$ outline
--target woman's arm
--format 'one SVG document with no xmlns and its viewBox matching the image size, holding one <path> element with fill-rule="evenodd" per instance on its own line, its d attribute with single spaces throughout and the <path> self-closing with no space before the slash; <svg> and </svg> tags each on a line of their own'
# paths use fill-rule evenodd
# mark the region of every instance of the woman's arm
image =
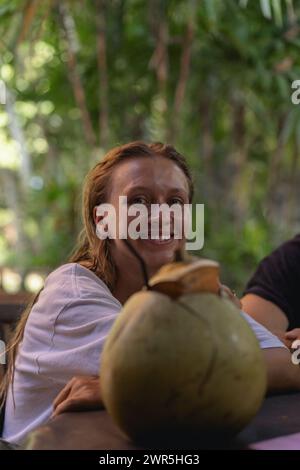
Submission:
<svg viewBox="0 0 300 470">
<path fill-rule="evenodd" d="M 299 326 L 300 299 L 299 292 L 300 270 L 300 235 L 284 243 L 263 259 L 258 265 L 256 270 L 246 285 L 244 296 L 242 299 L 243 309 L 256 320 L 265 326 L 271 331 L 280 335 L 288 329 Z"/>
<path fill-rule="evenodd" d="M 292 363 L 291 354 L 288 349 L 280 348 L 263 349 L 263 355 L 266 363 L 267 373 L 267 394 L 275 393 L 293 391 L 300 391 L 300 366 Z"/>
<path fill-rule="evenodd" d="M 94 409 L 100 409 L 104 407 L 101 395 L 100 378 L 96 376 L 81 376 L 79 377 L 74 377 L 62 390 L 55 400 L 53 406 L 54 408 L 53 417 L 65 412 L 89 410 Z M 292 363 L 290 352 L 284 348 L 270 348 L 262 350 L 266 365 L 267 371 L 267 394 L 292 391 L 300 391 L 300 367 Z"/>
<path fill-rule="evenodd" d="M 279 307 L 273 303 L 255 294 L 246 294 L 241 300 L 242 305 L 242 309 L 258 322 L 264 326 L 273 333 L 280 337 L 282 339 L 286 330 L 288 326 L 288 321 L 287 317 L 283 311 Z"/>
</svg>

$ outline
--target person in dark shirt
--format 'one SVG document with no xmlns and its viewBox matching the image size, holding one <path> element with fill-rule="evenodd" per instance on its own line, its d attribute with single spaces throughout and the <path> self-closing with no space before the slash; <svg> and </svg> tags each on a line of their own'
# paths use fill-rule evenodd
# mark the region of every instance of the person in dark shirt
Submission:
<svg viewBox="0 0 300 470">
<path fill-rule="evenodd" d="M 242 301 L 243 310 L 278 336 L 290 347 L 293 340 L 300 338 L 300 234 L 292 239 L 284 243 L 260 262 L 255 272 L 247 284 Z"/>
</svg>

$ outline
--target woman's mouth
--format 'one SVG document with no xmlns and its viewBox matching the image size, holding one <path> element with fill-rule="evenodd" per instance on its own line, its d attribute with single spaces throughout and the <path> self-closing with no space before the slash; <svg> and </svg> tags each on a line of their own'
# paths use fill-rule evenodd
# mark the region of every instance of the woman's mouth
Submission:
<svg viewBox="0 0 300 470">
<path fill-rule="evenodd" d="M 144 242 L 147 242 L 157 246 L 166 245 L 167 245 L 173 242 L 174 240 L 174 235 L 172 234 L 170 235 L 160 235 L 157 237 L 149 238 L 141 240 Z"/>
</svg>

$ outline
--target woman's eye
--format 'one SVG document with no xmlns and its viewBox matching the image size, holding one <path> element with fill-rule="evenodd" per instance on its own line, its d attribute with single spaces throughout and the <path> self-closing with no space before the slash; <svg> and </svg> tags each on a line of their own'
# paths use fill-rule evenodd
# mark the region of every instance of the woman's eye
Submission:
<svg viewBox="0 0 300 470">
<path fill-rule="evenodd" d="M 170 202 L 169 200 L 169 205 L 178 204 L 183 205 L 184 203 L 184 202 L 181 198 L 175 197 L 173 198 L 171 198 Z"/>
<path fill-rule="evenodd" d="M 141 204 L 148 205 L 149 203 L 148 199 L 142 196 L 140 196 L 138 197 L 133 198 L 130 202 L 132 204 Z"/>
</svg>

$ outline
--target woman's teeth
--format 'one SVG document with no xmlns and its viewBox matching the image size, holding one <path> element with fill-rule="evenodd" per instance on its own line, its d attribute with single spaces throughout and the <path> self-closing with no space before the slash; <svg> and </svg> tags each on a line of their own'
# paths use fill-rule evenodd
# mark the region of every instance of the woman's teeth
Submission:
<svg viewBox="0 0 300 470">
<path fill-rule="evenodd" d="M 150 239 L 155 240 L 168 240 L 174 237 L 172 236 L 174 235 L 161 235 L 152 237 L 150 235 Z"/>
<path fill-rule="evenodd" d="M 156 244 L 161 244 L 171 242 L 169 241 L 173 240 L 173 236 L 164 236 L 162 235 L 158 237 L 149 238 L 149 242 L 150 241 Z"/>
</svg>

